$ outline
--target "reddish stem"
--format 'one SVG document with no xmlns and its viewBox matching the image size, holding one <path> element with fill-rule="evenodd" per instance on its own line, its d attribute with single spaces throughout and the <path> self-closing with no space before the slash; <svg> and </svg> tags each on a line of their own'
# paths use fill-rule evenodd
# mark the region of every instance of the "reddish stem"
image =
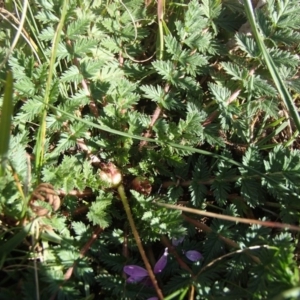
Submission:
<svg viewBox="0 0 300 300">
<path fill-rule="evenodd" d="M 217 110 L 215 111 L 209 115 L 202 125 L 205 126 L 206 126 L 213 122 L 213 121 L 219 114 L 219 112 Z M 226 102 L 227 102 L 227 106 L 228 105 L 236 99 L 239 95 L 241 91 L 241 89 L 236 89 L 238 90 L 234 91 L 232 95 L 228 98 Z"/>
<path fill-rule="evenodd" d="M 161 235 L 161 240 L 164 245 L 164 246 L 168 247 L 169 252 L 175 257 L 177 261 L 181 268 L 185 270 L 191 274 L 193 277 L 193 272 L 183 260 L 182 261 L 180 254 L 179 256 L 174 246 L 172 245 L 167 237 L 163 235 L 162 237 Z"/>
<path fill-rule="evenodd" d="M 80 251 L 80 258 L 84 257 L 86 253 L 90 248 L 91 246 L 96 240 L 98 236 L 103 230 L 100 226 L 97 226 L 94 231 L 91 237 L 88 241 L 82 248 Z M 73 272 L 75 265 L 76 267 L 76 262 L 74 262 L 72 266 L 68 269 L 64 276 L 64 281 L 67 281 L 71 276 Z"/>
<path fill-rule="evenodd" d="M 159 117 L 162 113 L 162 108 L 159 106 L 157 106 L 152 116 L 151 122 L 150 123 L 148 129 L 143 137 L 150 138 L 152 133 L 152 129 L 154 125 L 155 124 Z M 143 147 L 147 145 L 147 141 L 141 141 L 139 146 L 139 150 L 141 151 Z M 169 92 L 170 86 L 169 84 L 166 84 L 164 88 L 165 94 L 166 94 Z"/>
<path fill-rule="evenodd" d="M 99 116 L 98 108 L 97 107 L 96 102 L 92 99 L 90 91 L 87 83 L 85 79 L 82 79 L 81 83 L 82 87 L 85 91 L 90 99 L 89 107 L 91 112 L 94 116 L 94 117 L 98 118 Z M 75 64 L 80 71 L 80 63 L 78 59 L 78 58 L 75 57 L 73 60 L 74 66 Z M 71 48 L 72 46 L 72 42 L 69 40 L 67 40 L 66 42 Z"/>
<path fill-rule="evenodd" d="M 141 239 L 137 230 L 135 224 L 127 198 L 125 192 L 123 184 L 118 185 L 118 192 L 122 202 L 131 228 L 138 248 L 142 258 L 150 279 L 156 292 L 159 299 L 161 300 L 165 299 L 160 288 L 158 284 L 152 269 L 144 250 Z"/>
<path fill-rule="evenodd" d="M 162 109 L 158 106 L 157 106 L 152 117 L 150 124 L 148 129 L 144 135 L 144 137 L 148 138 L 151 137 L 152 129 L 152 128 L 159 117 L 162 111 Z M 140 142 L 139 149 L 141 151 L 143 147 L 147 145 L 147 141 L 143 140 Z"/>
<path fill-rule="evenodd" d="M 209 233 L 213 231 L 211 228 L 204 224 L 187 216 L 184 214 L 182 214 L 183 218 L 188 222 L 194 225 L 198 228 L 202 230 L 207 233 Z M 226 244 L 231 247 L 236 249 L 240 249 L 240 246 L 234 241 L 219 234 L 218 233 L 218 237 Z M 261 262 L 259 258 L 251 254 L 250 252 L 246 251 L 246 252 L 253 260 L 255 262 L 258 264 L 262 263 Z"/>
</svg>

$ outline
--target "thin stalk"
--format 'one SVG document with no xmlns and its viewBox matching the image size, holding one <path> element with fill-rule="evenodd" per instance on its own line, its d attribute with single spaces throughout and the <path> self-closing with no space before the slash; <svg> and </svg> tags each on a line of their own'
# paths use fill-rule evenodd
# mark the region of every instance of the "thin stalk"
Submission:
<svg viewBox="0 0 300 300">
<path fill-rule="evenodd" d="M 256 224 L 267 227 L 276 228 L 287 229 L 296 231 L 300 232 L 300 227 L 284 223 L 267 221 L 259 221 L 261 220 L 242 218 L 225 215 L 218 214 L 201 210 L 194 209 L 170 204 L 155 202 L 154 202 L 156 205 L 167 208 L 179 210 L 195 214 L 209 217 L 216 218 L 224 220 L 229 221 L 240 223 L 251 224 Z"/>
<path fill-rule="evenodd" d="M 45 59 L 47 60 L 47 57 L 45 53 L 45 47 L 38 37 L 38 32 L 39 34 L 40 30 L 36 22 L 36 20 L 34 16 L 34 13 L 38 13 L 36 11 L 34 12 L 32 11 L 32 7 L 35 8 L 35 6 L 33 5 L 28 7 L 28 13 L 26 16 L 27 23 L 29 26 L 31 30 L 32 36 L 33 34 L 34 39 L 38 45 L 40 51 Z"/>
<path fill-rule="evenodd" d="M 248 253 L 252 252 L 249 250 L 255 250 L 263 248 L 275 250 L 278 250 L 278 248 L 274 246 L 262 245 L 255 245 L 257 246 L 253 246 L 246 248 L 237 250 L 226 254 L 213 260 L 202 268 L 198 273 L 197 276 L 198 276 L 217 262 L 218 262 L 223 259 L 234 255 L 246 252 L 244 253 Z"/>
<path fill-rule="evenodd" d="M 299 132 L 297 129 L 293 134 L 291 138 L 285 143 L 284 142 L 284 147 L 286 148 L 290 146 L 291 146 L 291 144 L 295 141 L 299 134 Z"/>
<path fill-rule="evenodd" d="M 59 42 L 60 40 L 64 22 L 67 12 L 69 1 L 63 1 L 63 5 L 62 9 L 61 16 L 57 29 L 55 33 L 51 56 L 47 81 L 45 90 L 44 101 L 43 100 L 44 105 L 44 109 L 41 115 L 40 124 L 37 140 L 35 158 L 35 166 L 39 174 L 39 172 L 43 164 L 44 156 L 44 149 L 46 137 L 46 124 L 47 108 L 49 103 L 50 97 L 51 85 L 53 73 L 55 72 L 54 66 Z"/>
<path fill-rule="evenodd" d="M 34 257 L 33 261 L 34 265 L 34 275 L 36 294 L 36 300 L 40 300 L 40 296 L 39 279 L 38 273 L 37 258 L 38 260 L 37 254 L 34 250 L 35 250 L 36 243 L 39 235 L 39 226 L 37 222 L 34 222 L 33 226 L 34 234 L 33 233 L 31 237 L 32 241 L 32 250 L 33 248 L 34 253 Z"/>
<path fill-rule="evenodd" d="M 255 19 L 255 17 L 251 2 L 251 0 L 244 0 L 244 5 L 247 17 L 251 27 L 253 33 L 257 43 L 261 51 L 268 69 L 279 92 L 281 97 L 289 111 L 297 129 L 300 131 L 300 118 L 296 107 L 291 96 L 288 91 L 282 79 L 279 74 L 277 69 L 273 61 L 266 48 L 262 38 L 258 31 Z"/>
<path fill-rule="evenodd" d="M 159 106 L 161 105 L 157 105 L 157 106 L 152 116 L 151 121 L 146 132 L 144 136 L 147 137 L 151 137 L 151 135 L 152 129 L 155 124 L 161 115 L 163 111 L 163 109 Z M 139 146 L 139 150 L 140 150 L 147 145 L 147 142 L 142 140 Z M 169 92 L 170 86 L 169 84 L 166 84 L 164 88 L 165 94 L 166 94 Z"/>
<path fill-rule="evenodd" d="M 182 217 L 188 222 L 207 233 L 209 233 L 213 232 L 213 230 L 205 224 L 198 221 L 189 217 L 184 214 L 182 214 Z M 217 233 L 218 236 L 220 240 L 221 240 L 226 244 L 231 247 L 236 249 L 240 249 L 240 246 L 234 241 Z M 259 258 L 255 256 L 248 252 L 245 253 L 250 256 L 255 263 L 260 264 L 261 264 L 261 262 Z"/>
<path fill-rule="evenodd" d="M 263 173 L 260 175 L 236 175 L 225 178 L 219 179 L 221 178 L 212 177 L 208 179 L 204 180 L 197 180 L 197 184 L 207 185 L 211 185 L 212 184 L 217 180 L 221 182 L 236 182 L 241 179 L 244 180 L 259 180 L 264 177 L 265 178 L 270 178 L 267 176 L 278 177 L 284 177 L 284 172 L 278 171 L 280 172 L 271 172 Z M 166 181 L 162 183 L 162 188 L 166 189 L 173 186 L 177 186 L 179 185 L 183 187 L 188 187 L 193 184 L 194 180 L 177 181 L 173 181 L 169 180 L 171 181 Z"/>
<path fill-rule="evenodd" d="M 121 136 L 139 140 L 143 140 L 148 142 L 157 144 L 163 147 L 167 145 L 176 149 L 182 150 L 193 153 L 197 153 L 208 156 L 225 161 L 231 164 L 251 171 L 261 177 L 266 179 L 271 182 L 277 185 L 284 191 L 290 192 L 290 189 L 279 182 L 275 179 L 271 177 L 267 174 L 261 172 L 254 168 L 245 165 L 225 156 L 210 152 L 205 150 L 194 148 L 190 146 L 181 145 L 176 143 L 170 142 L 165 142 L 167 141 L 162 142 L 156 139 L 143 137 L 143 136 L 134 135 L 123 131 L 116 130 L 104 125 L 99 125 L 78 117 L 54 106 L 50 104 L 47 106 L 54 110 L 52 111 L 57 111 L 64 115 L 69 117 L 71 121 L 72 120 L 76 120 L 89 126 L 95 128 L 114 134 Z M 43 103 L 45 102 L 38 99 L 34 99 Z"/>
<path fill-rule="evenodd" d="M 17 30 L 20 23 L 20 21 L 11 13 L 3 8 L 2 8 L 0 12 L 0 16 L 7 21 L 10 25 L 11 26 Z M 37 51 L 38 49 L 33 40 L 28 33 L 24 28 L 22 28 L 21 33 L 22 36 L 29 46 L 30 47 L 39 63 L 41 63 Z"/>
<path fill-rule="evenodd" d="M 163 25 L 164 11 L 164 4 L 165 6 L 164 0 L 158 0 L 157 7 L 157 13 L 159 29 L 159 55 L 158 59 L 161 60 L 163 59 L 164 43 Z"/>
<path fill-rule="evenodd" d="M 6 167 L 7 157 L 9 146 L 11 127 L 11 121 L 13 113 L 13 76 L 10 70 L 7 74 L 6 79 L 5 88 L 2 107 L 0 123 L 0 160 L 1 158 L 0 167 L 0 177 L 4 176 Z"/>
<path fill-rule="evenodd" d="M 19 24 L 19 26 L 13 41 L 5 57 L 1 63 L 0 65 L 0 69 L 5 65 L 14 49 L 17 44 L 17 43 L 22 32 L 22 30 L 24 26 L 26 16 L 28 5 L 28 0 L 24 0 L 22 10 L 22 15 Z"/>
<path fill-rule="evenodd" d="M 279 126 L 279 127 L 272 131 L 271 134 L 270 134 L 256 143 L 257 147 L 259 147 L 259 148 L 264 145 L 275 136 L 276 136 L 288 126 L 288 121 L 287 121 L 283 123 Z"/>
<path fill-rule="evenodd" d="M 10 162 L 8 169 L 12 174 L 14 178 L 15 182 L 16 185 L 22 199 L 23 203 L 22 214 L 21 213 L 22 218 L 23 218 L 26 212 L 27 206 L 27 200 L 23 190 L 22 184 L 17 173 L 13 167 L 13 166 Z"/>
<path fill-rule="evenodd" d="M 193 272 L 189 267 L 182 259 L 181 257 L 177 252 L 175 248 L 170 242 L 167 236 L 163 235 L 162 237 L 161 235 L 161 241 L 164 245 L 164 246 L 168 247 L 169 252 L 174 256 L 178 263 L 181 268 L 185 270 L 191 274 L 191 276 L 194 276 Z"/>
<path fill-rule="evenodd" d="M 80 251 L 80 253 L 79 257 L 82 258 L 85 256 L 86 252 L 90 249 L 92 245 L 97 239 L 99 235 L 103 230 L 100 226 L 97 226 L 94 230 L 92 235 L 90 238 L 82 248 Z M 76 267 L 77 262 L 76 260 L 73 264 L 67 271 L 64 275 L 64 283 L 70 279 L 74 270 L 75 266 Z"/>
<path fill-rule="evenodd" d="M 164 297 L 161 290 L 158 285 L 157 281 L 153 272 L 150 264 L 146 255 L 139 235 L 134 222 L 128 202 L 125 192 L 123 184 L 120 184 L 117 189 L 124 207 L 128 220 L 130 225 L 140 253 L 147 271 L 150 278 L 152 282 L 158 296 L 160 300 L 164 300 Z"/>
</svg>

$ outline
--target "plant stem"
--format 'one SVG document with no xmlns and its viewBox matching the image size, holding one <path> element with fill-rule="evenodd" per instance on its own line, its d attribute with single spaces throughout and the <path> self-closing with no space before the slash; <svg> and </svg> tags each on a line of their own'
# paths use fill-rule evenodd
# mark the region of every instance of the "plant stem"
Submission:
<svg viewBox="0 0 300 300">
<path fill-rule="evenodd" d="M 155 202 L 156 205 L 167 208 L 179 210 L 199 215 L 216 218 L 220 219 L 234 222 L 238 222 L 248 224 L 256 224 L 261 225 L 267 227 L 276 228 L 287 229 L 296 231 L 300 232 L 300 227 L 298 226 L 288 224 L 284 223 L 267 221 L 259 221 L 261 220 L 243 218 L 230 216 L 226 215 L 218 214 L 201 210 L 185 207 L 169 204 L 165 203 L 161 203 Z"/>
<path fill-rule="evenodd" d="M 53 41 L 53 45 L 51 51 L 51 57 L 49 65 L 49 71 L 46 85 L 45 89 L 44 102 L 44 107 L 40 120 L 40 125 L 37 138 L 35 158 L 35 166 L 37 171 L 39 175 L 44 160 L 44 156 L 46 137 L 46 121 L 48 105 L 50 100 L 50 96 L 52 79 L 53 74 L 55 70 L 55 62 L 58 45 L 60 40 L 65 18 L 67 13 L 69 2 L 68 0 L 64 1 L 61 13 L 61 17 L 54 36 Z"/>
<path fill-rule="evenodd" d="M 213 232 L 213 230 L 205 224 L 202 223 L 196 220 L 191 218 L 184 214 L 182 214 L 182 216 L 184 219 L 186 221 L 192 224 L 203 231 L 208 234 L 212 232 Z M 234 241 L 228 238 L 221 235 L 222 234 L 217 233 L 218 237 L 226 244 L 231 247 L 235 249 L 240 249 L 240 246 Z M 256 256 L 252 255 L 250 252 L 246 252 L 253 260 L 255 263 L 260 264 L 262 264 L 261 263 L 260 259 Z"/>
<path fill-rule="evenodd" d="M 159 28 L 159 52 L 158 59 L 161 60 L 163 59 L 164 45 L 164 41 L 163 28 L 162 24 L 164 16 L 164 0 L 158 0 L 157 7 L 157 13 Z"/>
<path fill-rule="evenodd" d="M 264 59 L 267 67 L 270 73 L 278 91 L 288 110 L 293 120 L 298 131 L 300 131 L 300 119 L 297 108 L 293 100 L 286 87 L 284 82 L 281 77 L 276 66 L 265 45 L 262 37 L 258 30 L 258 26 L 256 24 L 255 16 L 253 11 L 252 4 L 250 0 L 244 0 L 245 11 L 253 33 L 253 35 L 256 41 Z"/>
<path fill-rule="evenodd" d="M 83 258 L 92 245 L 97 239 L 99 235 L 103 230 L 100 226 L 97 226 L 94 230 L 94 231 L 91 237 L 90 238 L 80 251 L 80 258 Z M 71 278 L 75 265 L 76 267 L 77 262 L 75 261 L 71 267 L 70 267 L 64 275 L 64 282 L 65 282 Z"/>
<path fill-rule="evenodd" d="M 153 272 L 150 264 L 143 248 L 141 240 L 135 225 L 131 212 L 125 192 L 123 184 L 120 184 L 117 189 L 120 196 L 129 222 L 135 239 L 140 253 L 147 271 L 155 289 L 158 296 L 160 300 L 164 300 L 164 297 L 161 290 L 158 285 L 157 281 Z"/>
<path fill-rule="evenodd" d="M 169 249 L 169 253 L 170 253 L 174 256 L 181 268 L 185 270 L 190 273 L 193 278 L 194 276 L 193 271 L 191 270 L 187 264 L 183 261 L 181 257 L 177 252 L 174 246 L 172 245 L 167 237 L 168 236 L 162 235 L 161 238 L 162 243 Z"/>
</svg>

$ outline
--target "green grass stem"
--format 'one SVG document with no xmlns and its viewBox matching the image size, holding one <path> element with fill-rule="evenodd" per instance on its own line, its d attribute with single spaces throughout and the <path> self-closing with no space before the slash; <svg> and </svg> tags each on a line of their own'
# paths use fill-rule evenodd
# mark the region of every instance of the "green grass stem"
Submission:
<svg viewBox="0 0 300 300">
<path fill-rule="evenodd" d="M 294 103 L 292 98 L 287 89 L 273 61 L 264 44 L 263 39 L 258 30 L 258 26 L 256 25 L 255 16 L 252 5 L 250 0 L 244 0 L 244 4 L 247 17 L 249 22 L 251 26 L 252 31 L 256 41 L 261 51 L 266 64 L 269 71 L 272 77 L 277 89 L 289 112 L 299 132 L 300 130 L 300 119 L 297 108 Z"/>
</svg>

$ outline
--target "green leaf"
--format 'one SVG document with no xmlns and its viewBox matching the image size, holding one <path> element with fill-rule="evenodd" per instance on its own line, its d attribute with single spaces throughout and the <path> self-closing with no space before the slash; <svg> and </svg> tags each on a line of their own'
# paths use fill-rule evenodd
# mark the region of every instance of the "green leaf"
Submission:
<svg viewBox="0 0 300 300">
<path fill-rule="evenodd" d="M 160 61 L 158 60 L 152 63 L 152 64 L 154 68 L 163 78 L 164 79 L 170 82 L 175 83 L 174 79 L 172 79 L 176 76 L 176 72 L 174 68 L 172 63 L 169 61 Z"/>
<path fill-rule="evenodd" d="M 143 96 L 146 98 L 159 103 L 162 102 L 165 96 L 165 92 L 164 91 L 161 87 L 162 86 L 157 85 L 156 87 L 151 85 L 143 85 L 139 88 L 144 92 Z"/>
<path fill-rule="evenodd" d="M 54 36 L 55 32 L 54 28 L 51 26 L 44 28 L 39 34 L 39 38 L 44 41 L 52 41 Z"/>
<path fill-rule="evenodd" d="M 207 194 L 207 188 L 205 184 L 206 181 L 209 180 L 209 171 L 205 157 L 202 156 L 201 155 L 195 165 L 193 172 L 192 183 L 189 187 L 189 190 L 191 194 L 192 202 L 195 207 L 201 208 L 201 206 L 204 202 L 206 198 Z"/>
<path fill-rule="evenodd" d="M 275 65 L 279 67 L 281 66 L 288 67 L 294 67 L 298 66 L 299 62 L 299 60 L 297 56 L 295 55 L 293 55 L 286 51 L 284 51 L 277 49 L 270 49 L 269 52 L 269 54 L 273 60 Z"/>
<path fill-rule="evenodd" d="M 175 37 L 171 36 L 172 35 L 168 35 L 166 36 L 165 37 L 165 41 L 167 49 L 167 51 L 171 54 L 172 54 L 174 60 L 178 60 L 178 59 L 183 52 L 184 52 L 181 47 L 181 46 Z"/>
<path fill-rule="evenodd" d="M 73 65 L 66 71 L 62 74 L 61 79 L 60 77 L 61 82 L 73 82 L 78 83 L 82 81 L 83 79 L 83 75 L 82 75 L 77 67 L 78 66 Z"/>
<path fill-rule="evenodd" d="M 222 8 L 221 1 L 209 0 L 203 0 L 203 4 L 202 4 L 201 8 L 206 17 L 211 20 L 216 18 L 220 15 Z"/>
<path fill-rule="evenodd" d="M 143 96 L 146 98 L 158 103 L 160 105 L 167 110 L 174 109 L 178 108 L 178 102 L 174 99 L 173 99 L 171 94 L 164 91 L 161 86 L 157 85 L 158 86 L 147 85 L 143 85 L 139 88 L 144 92 Z"/>
<path fill-rule="evenodd" d="M 228 88 L 216 85 L 216 84 L 211 83 L 210 82 L 209 87 L 211 91 L 215 97 L 216 100 L 222 104 L 222 106 L 226 106 L 226 102 L 230 96 L 231 94 L 231 93 Z"/>
<path fill-rule="evenodd" d="M 238 65 L 228 62 L 224 62 L 220 65 L 222 65 L 227 74 L 231 75 L 234 81 L 235 80 L 242 81 L 246 80 L 247 77 L 249 73 L 250 72 L 243 68 L 238 66 Z"/>
<path fill-rule="evenodd" d="M 86 234 L 89 228 L 89 226 L 84 224 L 83 222 L 79 221 L 78 222 L 74 221 L 76 222 L 72 222 L 72 227 L 75 232 L 76 235 L 79 236 L 84 236 L 84 234 Z"/>
<path fill-rule="evenodd" d="M 242 51 L 246 52 L 248 55 L 248 57 L 250 57 L 254 58 L 259 57 L 260 53 L 260 51 L 255 41 L 252 37 L 248 37 L 247 35 L 243 34 L 236 34 L 235 38 L 236 38 L 237 43 L 240 47 Z"/>
<path fill-rule="evenodd" d="M 89 221 L 93 223 L 93 225 L 98 225 L 102 228 L 106 228 L 110 225 L 111 221 L 111 217 L 108 215 L 107 210 L 110 205 L 111 205 L 112 199 L 110 199 L 103 196 L 105 195 L 101 195 L 97 197 L 97 199 L 91 205 L 87 214 L 87 219 L 88 217 Z"/>
<path fill-rule="evenodd" d="M 93 48 L 95 48 L 98 43 L 98 41 L 97 40 L 89 39 L 83 38 L 85 39 L 76 39 L 76 42 L 75 40 L 74 45 L 71 53 L 73 57 L 81 58 L 84 54 L 84 56 L 91 52 Z"/>
<path fill-rule="evenodd" d="M 72 22 L 68 25 L 66 34 L 68 38 L 72 40 L 76 40 L 77 37 L 83 35 L 87 30 L 90 23 L 90 21 L 88 18 L 84 17 L 82 17 Z"/>
</svg>

